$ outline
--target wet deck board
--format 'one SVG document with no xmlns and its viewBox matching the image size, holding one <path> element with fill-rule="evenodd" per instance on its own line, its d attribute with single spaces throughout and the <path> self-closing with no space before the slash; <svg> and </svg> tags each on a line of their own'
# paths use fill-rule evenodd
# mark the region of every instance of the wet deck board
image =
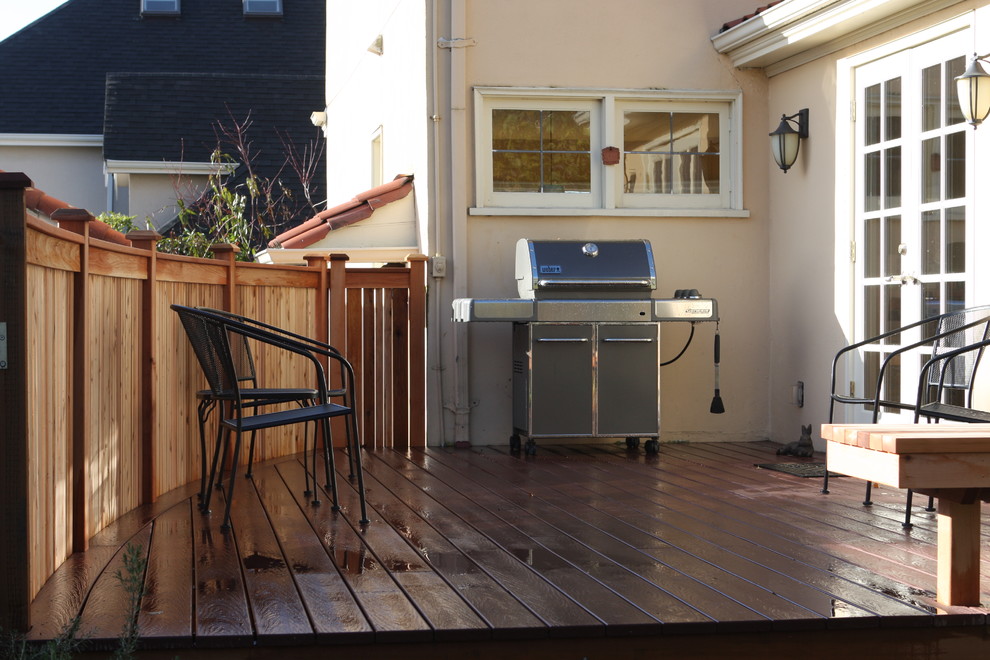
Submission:
<svg viewBox="0 0 990 660">
<path fill-rule="evenodd" d="M 987 609 L 935 607 L 935 515 L 916 509 L 914 529 L 901 529 L 904 492 L 877 488 L 874 507 L 862 507 L 863 481 L 835 478 L 828 496 L 820 494 L 820 482 L 755 468 L 755 463 L 794 461 L 774 454 L 773 443 L 663 445 L 659 457 L 627 450 L 623 444 L 540 447 L 535 457 L 511 455 L 506 448 L 375 450 L 365 456 L 370 525 L 359 525 L 357 493 L 344 474 L 340 479 L 341 511 L 334 511 L 328 494 L 317 507 L 303 493 L 305 472 L 297 456 L 258 465 L 253 480 L 239 480 L 233 500 L 233 531 L 220 531 L 225 493 L 218 492 L 212 514 L 198 512 L 192 486 L 129 515 L 94 539 L 88 552 L 72 556 L 44 587 L 32 607 L 33 639 L 50 639 L 72 616 L 81 613 L 84 635 L 106 641 L 119 634 L 124 618 L 123 594 L 115 577 L 127 542 L 140 544 L 148 559 L 147 594 L 139 619 L 146 646 L 167 648 L 449 642 L 619 637 L 696 632 L 721 634 L 986 624 Z M 346 474 L 346 456 L 336 458 Z M 982 555 L 990 563 L 990 544 Z"/>
</svg>

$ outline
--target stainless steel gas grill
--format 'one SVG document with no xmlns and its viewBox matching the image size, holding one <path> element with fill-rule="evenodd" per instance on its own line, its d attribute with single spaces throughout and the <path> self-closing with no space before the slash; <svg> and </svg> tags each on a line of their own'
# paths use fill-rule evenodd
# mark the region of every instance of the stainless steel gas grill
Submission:
<svg viewBox="0 0 990 660">
<path fill-rule="evenodd" d="M 665 322 L 691 322 L 705 322 L 718 322 L 717 300 L 700 296 L 696 290 L 678 290 L 672 299 L 652 299 L 657 280 L 652 251 L 649 241 L 536 241 L 522 238 L 516 245 L 515 273 L 519 299 L 459 299 L 452 302 L 454 322 L 513 322 L 513 432 L 509 445 L 516 452 L 525 436 L 527 453 L 535 453 L 536 438 L 599 437 L 625 437 L 630 447 L 639 445 L 640 438 L 647 438 L 646 450 L 652 454 L 659 450 L 660 411 L 659 356 L 659 324 Z M 716 340 L 716 379 L 719 353 Z M 722 408 L 716 383 L 716 399 Z"/>
</svg>

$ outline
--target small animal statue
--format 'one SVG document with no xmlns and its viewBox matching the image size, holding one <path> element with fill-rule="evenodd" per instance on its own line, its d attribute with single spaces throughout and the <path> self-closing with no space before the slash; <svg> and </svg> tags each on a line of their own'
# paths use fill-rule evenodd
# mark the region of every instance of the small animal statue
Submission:
<svg viewBox="0 0 990 660">
<path fill-rule="evenodd" d="M 802 425 L 801 430 L 802 432 L 799 440 L 787 444 L 776 451 L 777 455 L 787 455 L 799 457 L 809 457 L 813 456 L 814 449 L 811 435 L 812 425 Z"/>
</svg>

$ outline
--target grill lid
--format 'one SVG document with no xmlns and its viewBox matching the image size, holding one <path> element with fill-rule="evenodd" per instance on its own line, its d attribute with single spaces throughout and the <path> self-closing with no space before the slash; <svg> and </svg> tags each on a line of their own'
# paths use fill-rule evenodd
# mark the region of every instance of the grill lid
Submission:
<svg viewBox="0 0 990 660">
<path fill-rule="evenodd" d="M 595 297 L 648 298 L 657 285 L 653 254 L 648 240 L 610 240 L 589 242 L 566 240 L 541 241 L 521 239 L 517 242 L 515 267 L 518 292 L 521 298 L 580 298 Z"/>
</svg>

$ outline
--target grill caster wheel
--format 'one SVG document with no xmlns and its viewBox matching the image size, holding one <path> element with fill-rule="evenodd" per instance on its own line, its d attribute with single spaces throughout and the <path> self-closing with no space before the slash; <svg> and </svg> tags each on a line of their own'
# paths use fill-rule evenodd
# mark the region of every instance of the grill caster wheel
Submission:
<svg viewBox="0 0 990 660">
<path fill-rule="evenodd" d="M 633 450 L 640 448 L 640 438 L 636 437 L 626 437 L 626 443 L 627 449 Z"/>
<path fill-rule="evenodd" d="M 519 453 L 521 448 L 521 440 L 519 435 L 513 434 L 510 438 L 510 453 Z"/>
<path fill-rule="evenodd" d="M 527 455 L 536 455 L 536 445 L 535 440 L 529 439 L 526 444 L 525 450 Z"/>
<path fill-rule="evenodd" d="M 649 439 L 645 444 L 645 450 L 647 454 L 651 455 L 655 455 L 659 453 L 659 441 L 656 439 Z"/>
</svg>

